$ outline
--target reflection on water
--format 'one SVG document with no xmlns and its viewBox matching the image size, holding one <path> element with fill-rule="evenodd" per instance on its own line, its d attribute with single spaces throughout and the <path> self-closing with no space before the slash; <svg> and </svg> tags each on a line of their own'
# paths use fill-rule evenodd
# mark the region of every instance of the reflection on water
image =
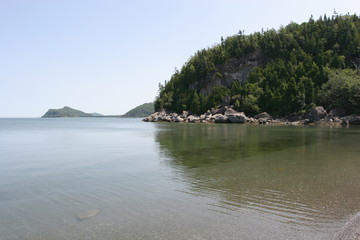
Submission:
<svg viewBox="0 0 360 240">
<path fill-rule="evenodd" d="M 358 143 L 360 136 L 359 128 L 281 127 L 234 125 L 164 125 L 158 125 L 159 131 L 156 140 L 160 145 L 166 164 L 176 169 L 177 176 L 189 186 L 187 193 L 192 194 L 216 197 L 219 201 L 209 206 L 211 210 L 239 216 L 258 216 L 286 228 L 290 231 L 328 233 L 334 232 L 342 221 L 360 210 L 360 189 L 358 185 L 360 181 L 360 150 Z M 262 223 L 257 223 L 260 228 Z"/>
<path fill-rule="evenodd" d="M 89 239 L 215 239 L 331 239 L 344 223 L 360 209 L 360 191 L 358 187 L 360 181 L 359 128 L 277 127 L 240 125 L 143 123 L 138 119 L 95 118 L 91 119 L 0 119 L 0 240 Z M 79 215 L 85 214 L 86 219 L 79 221 Z"/>
</svg>

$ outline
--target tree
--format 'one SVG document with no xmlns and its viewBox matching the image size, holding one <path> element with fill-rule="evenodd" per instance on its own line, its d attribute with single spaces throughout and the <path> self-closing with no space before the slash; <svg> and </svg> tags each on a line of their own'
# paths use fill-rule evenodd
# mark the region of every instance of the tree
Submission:
<svg viewBox="0 0 360 240">
<path fill-rule="evenodd" d="M 322 86 L 320 94 L 322 104 L 326 107 L 330 109 L 335 108 L 343 108 L 349 113 L 360 113 L 360 76 L 356 74 L 356 71 L 348 69 L 343 70 L 333 70 L 329 72 L 329 81 Z"/>
</svg>

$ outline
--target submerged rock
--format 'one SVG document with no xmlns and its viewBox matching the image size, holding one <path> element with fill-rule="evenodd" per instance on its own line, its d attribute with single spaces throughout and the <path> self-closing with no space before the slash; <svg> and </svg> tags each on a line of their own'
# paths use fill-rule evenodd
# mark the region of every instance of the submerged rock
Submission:
<svg viewBox="0 0 360 240">
<path fill-rule="evenodd" d="M 84 220 L 89 219 L 96 216 L 96 215 L 101 212 L 100 211 L 99 209 L 90 209 L 92 210 L 88 210 L 78 213 L 76 216 L 76 217 L 79 221 L 83 221 Z"/>
</svg>

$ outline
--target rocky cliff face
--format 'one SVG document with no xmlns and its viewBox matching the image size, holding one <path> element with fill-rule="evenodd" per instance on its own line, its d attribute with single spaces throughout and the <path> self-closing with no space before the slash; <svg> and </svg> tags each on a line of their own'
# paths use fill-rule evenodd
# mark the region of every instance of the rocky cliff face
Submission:
<svg viewBox="0 0 360 240">
<path fill-rule="evenodd" d="M 222 86 L 225 87 L 230 87 L 234 81 L 243 82 L 248 79 L 250 72 L 256 67 L 263 66 L 270 60 L 259 50 L 250 54 L 245 57 L 238 59 L 232 59 L 217 67 L 218 71 L 213 73 L 206 78 L 192 83 L 189 87 L 193 90 L 200 90 L 200 93 L 205 96 L 209 95 L 214 87 Z"/>
</svg>

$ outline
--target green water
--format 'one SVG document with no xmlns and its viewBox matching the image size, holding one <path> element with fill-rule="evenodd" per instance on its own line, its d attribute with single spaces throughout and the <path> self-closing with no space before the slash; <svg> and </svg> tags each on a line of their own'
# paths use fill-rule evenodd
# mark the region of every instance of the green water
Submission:
<svg viewBox="0 0 360 240">
<path fill-rule="evenodd" d="M 0 239 L 161 239 L 332 239 L 347 221 L 360 211 L 360 150 L 359 146 L 360 128 L 298 127 L 279 127 L 232 124 L 192 124 L 144 123 L 137 119 L 95 119 L 0 119 Z M 97 215 L 83 221 L 77 219 L 78 213 L 96 210 Z"/>
<path fill-rule="evenodd" d="M 161 147 L 162 153 L 167 159 L 166 163 L 177 171 L 179 178 L 188 183 L 190 193 L 205 196 L 216 196 L 218 201 L 212 205 L 211 209 L 226 214 L 253 219 L 255 223 L 248 224 L 257 229 L 246 238 L 252 239 L 265 237 L 264 228 L 270 234 L 265 238 L 272 239 L 327 239 L 332 238 L 337 229 L 351 216 L 360 210 L 360 149 L 359 145 L 360 135 L 360 128 L 300 127 L 281 127 L 238 125 L 160 125 L 157 140 Z"/>
</svg>

